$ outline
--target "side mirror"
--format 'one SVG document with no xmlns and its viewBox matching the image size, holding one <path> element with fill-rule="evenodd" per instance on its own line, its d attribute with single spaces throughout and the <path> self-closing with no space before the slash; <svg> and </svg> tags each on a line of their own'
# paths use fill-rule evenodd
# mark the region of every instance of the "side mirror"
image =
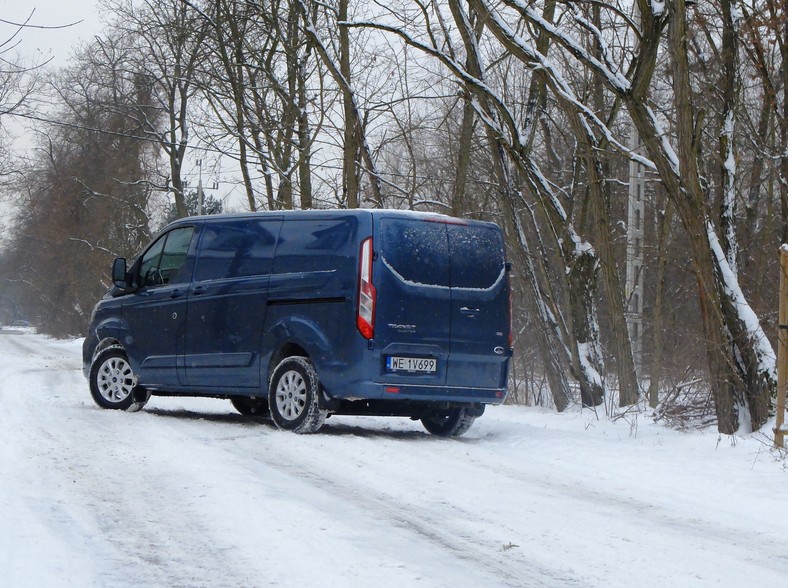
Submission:
<svg viewBox="0 0 788 588">
<path fill-rule="evenodd" d="M 124 289 L 128 287 L 127 276 L 127 267 L 125 258 L 117 258 L 113 261 L 112 270 L 112 279 L 113 283 L 116 287 Z"/>
</svg>

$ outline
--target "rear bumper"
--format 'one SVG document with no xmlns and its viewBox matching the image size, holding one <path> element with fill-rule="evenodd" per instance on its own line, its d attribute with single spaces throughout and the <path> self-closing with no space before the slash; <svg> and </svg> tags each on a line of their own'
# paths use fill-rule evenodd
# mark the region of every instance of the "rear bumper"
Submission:
<svg viewBox="0 0 788 588">
<path fill-rule="evenodd" d="M 408 417 L 414 419 L 419 419 L 430 415 L 434 415 L 436 411 L 448 411 L 459 408 L 463 408 L 468 416 L 479 417 L 483 415 L 487 405 L 483 403 L 425 401 L 415 400 L 394 400 L 388 399 L 351 401 L 334 399 L 323 403 L 321 407 L 333 414 L 362 416 L 381 416 Z"/>
<path fill-rule="evenodd" d="M 347 399 L 374 399 L 396 401 L 440 402 L 457 403 L 502 404 L 505 400 L 508 392 L 506 388 L 473 388 L 421 385 L 393 383 L 366 382 L 357 384 L 352 387 L 352 392 Z"/>
</svg>

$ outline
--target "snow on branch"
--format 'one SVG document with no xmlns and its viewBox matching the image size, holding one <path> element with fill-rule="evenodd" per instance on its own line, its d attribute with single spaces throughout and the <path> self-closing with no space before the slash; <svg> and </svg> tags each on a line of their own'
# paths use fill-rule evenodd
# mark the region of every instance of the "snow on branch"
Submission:
<svg viewBox="0 0 788 588">
<path fill-rule="evenodd" d="M 621 94 L 629 92 L 632 87 L 628 79 L 615 67 L 611 68 L 607 64 L 600 61 L 586 50 L 583 44 L 561 31 L 552 23 L 547 20 L 532 7 L 521 0 L 503 0 L 504 4 L 516 10 L 524 17 L 542 30 L 549 34 L 551 38 L 564 47 L 578 59 L 604 78 L 615 91 Z M 493 18 L 502 21 L 501 17 L 493 12 L 486 0 L 475 0 L 484 6 L 485 11 Z"/>
<path fill-rule="evenodd" d="M 82 243 L 89 247 L 91 251 L 98 250 L 109 254 L 115 258 L 119 255 L 115 252 L 102 246 L 95 245 L 84 239 L 74 237 L 70 237 L 69 240 L 75 242 Z"/>
<path fill-rule="evenodd" d="M 670 164 L 673 172 L 678 177 L 680 177 L 680 164 L 679 159 L 675 151 L 669 141 L 667 133 L 651 108 L 647 105 L 645 105 L 645 110 L 655 130 L 655 135 L 661 140 L 662 149 Z"/>
<path fill-rule="evenodd" d="M 416 39 L 401 28 L 373 21 L 342 21 L 339 26 L 372 28 L 397 35 L 409 45 L 437 59 L 459 78 L 472 93 L 482 96 L 484 102 L 489 101 L 502 116 L 511 136 L 507 147 L 515 158 L 521 162 L 527 179 L 536 193 L 543 195 L 547 203 L 564 226 L 569 226 L 567 213 L 552 189 L 549 182 L 532 158 L 523 156 L 521 150 L 528 143 L 514 117 L 501 96 L 483 80 L 469 73 L 465 67 L 443 52 Z M 541 69 L 553 90 L 582 114 L 587 134 L 593 135 L 585 120 L 591 121 L 604 135 L 611 144 L 649 169 L 657 169 L 652 161 L 630 150 L 618 141 L 608 127 L 597 117 L 595 113 L 578 99 L 558 70 L 549 60 L 498 19 L 487 24 L 494 24 L 493 33 L 503 38 L 507 47 L 519 53 L 522 60 Z M 471 96 L 471 103 L 482 121 L 493 133 L 503 137 L 504 130 L 493 112 L 480 103 L 478 96 Z"/>
<path fill-rule="evenodd" d="M 602 57 L 607 67 L 610 71 L 618 76 L 620 75 L 619 69 L 610 56 L 610 50 L 607 42 L 601 31 L 592 23 L 586 19 L 576 5 L 571 1 L 568 5 L 571 11 L 573 19 L 582 27 L 591 33 L 598 45 Z"/>
<path fill-rule="evenodd" d="M 482 80 L 468 73 L 464 66 L 441 51 L 436 49 L 417 40 L 405 31 L 397 27 L 373 21 L 344 21 L 337 24 L 353 28 L 372 28 L 397 35 L 407 44 L 437 59 L 442 63 L 471 90 L 482 93 L 485 97 L 493 102 L 498 110 L 507 117 L 507 126 L 515 135 L 515 140 L 519 140 L 516 132 L 517 126 L 515 118 L 507 108 L 503 99 L 496 91 Z M 492 127 L 494 131 L 502 133 L 503 129 L 487 117 L 484 122 L 493 122 Z"/>
<path fill-rule="evenodd" d="M 631 150 L 618 140 L 604 122 L 585 104 L 577 97 L 557 67 L 544 55 L 508 25 L 499 15 L 492 12 L 487 6 L 483 6 L 489 18 L 488 25 L 495 36 L 511 51 L 519 56 L 522 61 L 531 64 L 544 73 L 546 79 L 553 91 L 574 108 L 600 131 L 611 145 L 648 169 L 656 170 L 655 164 L 649 159 Z M 482 3 L 486 0 L 476 0 Z"/>
<path fill-rule="evenodd" d="M 770 379 L 774 380 L 776 376 L 776 357 L 772 347 L 763 331 L 757 316 L 748 303 L 732 270 L 729 265 L 711 221 L 707 220 L 707 233 L 711 249 L 719 268 L 723 285 L 735 308 L 741 322 L 745 328 L 756 352 L 759 364 L 758 371 L 767 374 Z"/>
</svg>

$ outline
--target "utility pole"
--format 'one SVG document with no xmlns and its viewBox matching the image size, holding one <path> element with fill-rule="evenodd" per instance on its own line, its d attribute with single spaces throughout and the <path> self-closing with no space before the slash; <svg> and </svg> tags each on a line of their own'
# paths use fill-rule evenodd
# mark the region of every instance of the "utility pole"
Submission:
<svg viewBox="0 0 788 588">
<path fill-rule="evenodd" d="M 203 215 L 203 208 L 204 196 L 202 184 L 202 159 L 198 159 L 197 163 L 199 170 L 198 182 L 197 193 L 198 204 L 197 209 L 197 215 Z"/>
<path fill-rule="evenodd" d="M 643 254 L 645 210 L 644 201 L 645 182 L 643 165 L 631 158 L 629 166 L 629 186 L 626 245 L 626 297 L 627 303 L 626 316 L 636 373 L 640 376 L 642 372 L 643 304 Z M 630 125 L 629 150 L 634 153 L 640 150 L 640 138 L 633 122 Z M 637 2 L 633 2 L 633 23 L 639 30 L 642 23 Z M 637 54 L 639 38 L 636 33 L 634 40 L 634 50 Z"/>
</svg>

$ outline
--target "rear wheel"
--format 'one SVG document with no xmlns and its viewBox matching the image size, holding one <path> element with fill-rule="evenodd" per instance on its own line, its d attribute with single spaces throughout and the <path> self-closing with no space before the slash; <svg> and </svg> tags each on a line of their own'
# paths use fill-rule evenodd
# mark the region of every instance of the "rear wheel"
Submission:
<svg viewBox="0 0 788 588">
<path fill-rule="evenodd" d="M 446 437 L 451 437 L 463 435 L 473 424 L 477 417 L 470 414 L 468 410 L 464 408 L 453 408 L 455 409 L 439 410 L 433 411 L 421 418 L 422 424 L 429 433 L 439 436 Z"/>
<path fill-rule="evenodd" d="M 91 394 L 95 402 L 102 408 L 124 410 L 131 412 L 137 411 L 144 407 L 151 394 L 137 384 L 137 377 L 133 372 L 125 352 L 120 348 L 109 348 L 99 354 L 92 365 L 89 379 Z"/>
<path fill-rule="evenodd" d="M 237 397 L 231 398 L 231 402 L 235 409 L 241 414 L 247 416 L 269 416 L 269 404 L 267 398 Z"/>
<path fill-rule="evenodd" d="M 272 419 L 278 428 L 299 433 L 313 433 L 318 431 L 323 424 L 327 415 L 326 411 L 319 407 L 319 396 L 322 392 L 322 388 L 313 365 L 307 357 L 294 356 L 283 360 L 274 370 L 269 383 L 269 404 Z"/>
</svg>

